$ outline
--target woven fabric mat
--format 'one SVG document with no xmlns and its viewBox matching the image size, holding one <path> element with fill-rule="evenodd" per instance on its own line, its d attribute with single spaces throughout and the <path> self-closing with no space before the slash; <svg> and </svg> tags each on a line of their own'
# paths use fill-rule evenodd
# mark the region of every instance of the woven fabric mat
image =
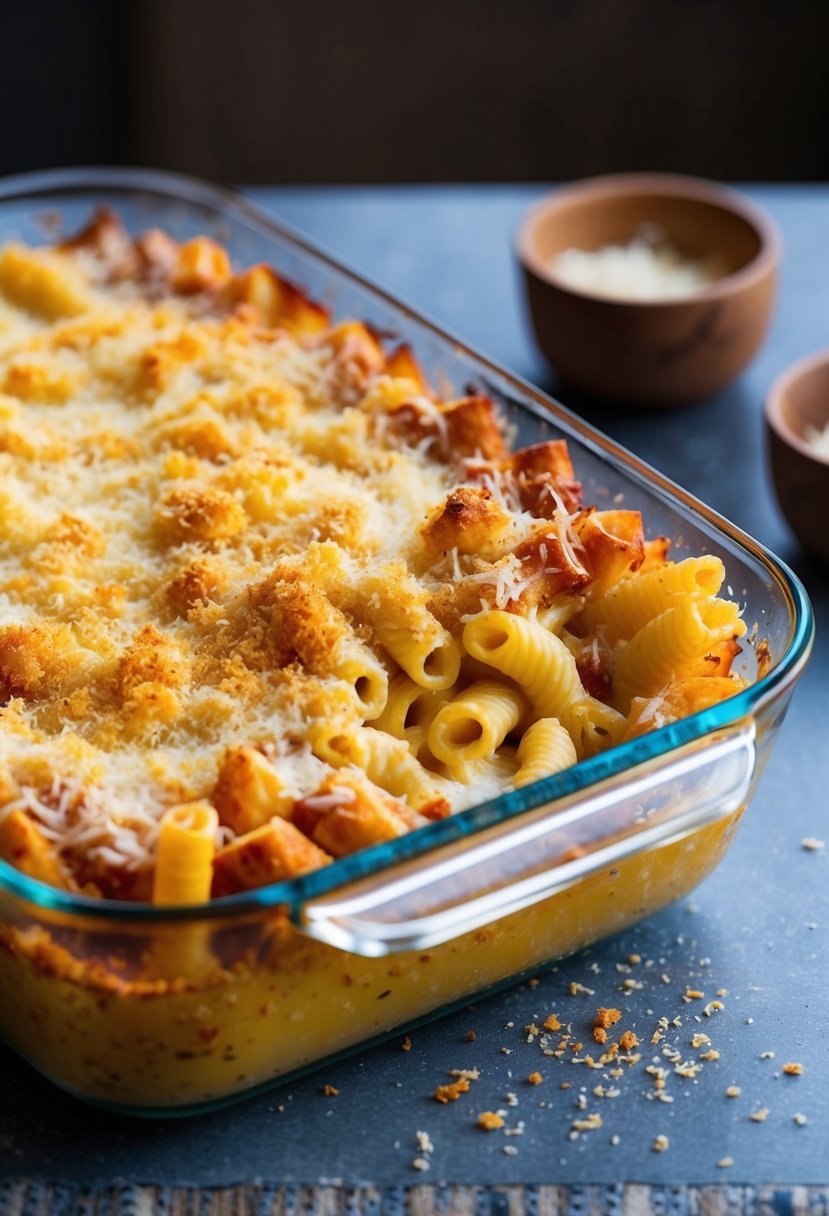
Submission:
<svg viewBox="0 0 829 1216">
<path fill-rule="evenodd" d="M 0 1183 L 0 1216 L 362 1216 L 526 1216 L 718 1216 L 800 1216 L 827 1216 L 829 1212 L 829 1186 L 725 1186 L 673 1187 L 626 1184 L 615 1186 L 509 1186 L 488 1188 L 471 1186 L 355 1187 L 256 1184 L 204 1191 L 196 1188 L 119 1185 L 93 1190 L 81 1186 L 15 1180 Z"/>
</svg>

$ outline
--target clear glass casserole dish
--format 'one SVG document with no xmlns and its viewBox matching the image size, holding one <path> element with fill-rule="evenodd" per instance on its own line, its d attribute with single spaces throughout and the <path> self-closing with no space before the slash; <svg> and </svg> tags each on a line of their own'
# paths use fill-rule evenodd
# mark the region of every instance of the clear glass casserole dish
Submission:
<svg viewBox="0 0 829 1216">
<path fill-rule="evenodd" d="M 686 894 L 720 862 L 761 772 L 811 644 L 814 619 L 798 579 L 757 543 L 530 386 L 471 351 L 239 198 L 202 183 L 165 174 L 125 170 L 78 170 L 26 176 L 0 183 L 0 238 L 36 242 L 79 229 L 99 202 L 111 203 L 131 232 L 158 226 L 180 240 L 206 233 L 222 243 L 239 266 L 267 260 L 342 316 L 356 317 L 411 344 L 433 383 L 461 390 L 471 384 L 499 400 L 522 444 L 566 437 L 589 501 L 601 506 L 620 501 L 642 510 L 649 536 L 670 535 L 676 555 L 712 553 L 724 560 L 729 584 L 764 646 L 745 649 L 739 663 L 751 686 L 726 701 L 533 784 L 307 875 L 204 905 L 171 909 L 81 897 L 38 883 L 0 860 L 0 1036 L 57 1084 L 89 1100 L 135 1114 L 184 1114 L 221 1105 L 493 989 L 640 919 Z"/>
</svg>

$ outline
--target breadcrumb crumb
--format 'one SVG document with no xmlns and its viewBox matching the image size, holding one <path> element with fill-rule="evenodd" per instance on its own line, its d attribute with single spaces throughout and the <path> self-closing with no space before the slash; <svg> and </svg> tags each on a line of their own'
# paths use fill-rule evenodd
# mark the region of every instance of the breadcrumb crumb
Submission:
<svg viewBox="0 0 829 1216">
<path fill-rule="evenodd" d="M 561 1030 L 561 1023 L 558 1017 L 554 1014 L 550 1014 L 543 1023 L 543 1029 L 551 1032 Z"/>
<path fill-rule="evenodd" d="M 664 1152 L 668 1150 L 670 1143 L 669 1138 L 663 1134 L 658 1134 L 655 1138 L 652 1145 L 653 1151 L 660 1152 Z"/>
<path fill-rule="evenodd" d="M 462 1077 L 453 1082 L 437 1086 L 433 1095 L 434 1099 L 440 1103 L 445 1104 L 458 1100 L 461 1094 L 468 1092 L 470 1086 L 469 1079 Z"/>
<path fill-rule="evenodd" d="M 794 1114 L 793 1119 L 794 1123 L 799 1126 L 804 1126 L 808 1121 L 806 1115 L 799 1112 Z"/>
<path fill-rule="evenodd" d="M 763 1107 L 753 1111 L 750 1115 L 750 1119 L 755 1122 L 764 1122 L 767 1118 L 770 1112 L 768 1108 Z"/>
<path fill-rule="evenodd" d="M 405 1036 L 400 1045 L 402 1050 L 406 1052 L 410 1051 L 412 1046 L 412 1041 L 409 1036 Z"/>
<path fill-rule="evenodd" d="M 336 1087 L 330 1084 L 325 1084 L 323 1087 L 323 1093 L 325 1097 L 337 1096 L 340 1094 L 340 1090 Z"/>
<path fill-rule="evenodd" d="M 813 837 L 806 837 L 801 840 L 801 847 L 807 851 L 820 851 L 825 847 L 825 843 L 823 840 Z"/>
<path fill-rule="evenodd" d="M 594 1026 L 605 1029 L 612 1027 L 620 1020 L 622 1015 L 621 1010 L 613 1008 L 598 1007 L 594 1021 Z"/>
<path fill-rule="evenodd" d="M 535 1085 L 539 1085 L 543 1080 L 542 1074 L 538 1071 L 534 1071 L 528 1075 L 527 1080 L 530 1084 Z"/>
<path fill-rule="evenodd" d="M 625 1052 L 630 1052 L 638 1046 L 638 1039 L 635 1033 L 631 1030 L 626 1030 L 621 1036 L 619 1040 L 619 1047 Z"/>
<path fill-rule="evenodd" d="M 717 1168 L 724 1169 L 733 1166 L 734 1162 L 733 1157 L 726 1156 L 718 1160 L 716 1164 Z"/>
<path fill-rule="evenodd" d="M 493 1131 L 505 1127 L 504 1119 L 496 1113 L 491 1111 L 485 1111 L 479 1114 L 477 1122 L 479 1127 L 483 1130 L 488 1131 Z"/>
<path fill-rule="evenodd" d="M 727 1088 L 725 1092 L 726 1097 L 731 1099 L 739 1097 L 741 1093 L 740 1086 L 732 1085 Z"/>
<path fill-rule="evenodd" d="M 799 1076 L 803 1074 L 804 1070 L 802 1064 L 798 1062 L 786 1062 L 783 1066 L 782 1070 L 785 1075 L 794 1076 Z"/>
</svg>

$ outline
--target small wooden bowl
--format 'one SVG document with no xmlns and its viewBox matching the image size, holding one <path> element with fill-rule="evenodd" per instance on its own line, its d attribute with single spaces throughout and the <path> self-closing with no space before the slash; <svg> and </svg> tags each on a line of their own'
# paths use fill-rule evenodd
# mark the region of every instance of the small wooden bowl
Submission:
<svg viewBox="0 0 829 1216">
<path fill-rule="evenodd" d="M 641 173 L 600 177 L 563 187 L 533 206 L 518 230 L 516 243 L 536 337 L 547 358 L 565 380 L 587 393 L 617 401 L 660 408 L 700 399 L 724 386 L 740 372 L 756 352 L 766 333 L 774 302 L 781 243 L 777 227 L 765 213 L 737 193 L 710 182 L 685 176 Z M 642 224 L 658 224 L 671 244 L 690 258 L 714 256 L 727 267 L 727 275 L 692 295 L 670 300 L 618 300 L 576 290 L 555 279 L 549 260 L 570 246 L 592 251 L 610 244 L 627 244 Z"/>
<path fill-rule="evenodd" d="M 818 454 L 804 439 L 809 425 L 820 432 L 829 422 L 829 349 L 802 360 L 783 373 L 773 384 L 766 399 L 765 412 L 770 465 L 780 507 L 790 526 L 806 549 L 829 562 L 829 457 Z"/>
</svg>

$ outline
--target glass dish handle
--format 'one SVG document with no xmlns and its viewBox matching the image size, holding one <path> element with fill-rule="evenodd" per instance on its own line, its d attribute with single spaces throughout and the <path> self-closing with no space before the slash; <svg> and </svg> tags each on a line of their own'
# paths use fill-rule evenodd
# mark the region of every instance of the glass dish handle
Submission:
<svg viewBox="0 0 829 1216">
<path fill-rule="evenodd" d="M 738 810 L 747 801 L 755 765 L 755 730 L 753 718 L 671 752 L 597 784 L 586 796 L 584 792 L 561 798 L 430 853 L 312 899 L 296 910 L 297 925 L 308 935 L 355 954 L 372 957 L 436 946 L 558 893 L 596 871 L 633 854 L 671 842 Z"/>
</svg>

